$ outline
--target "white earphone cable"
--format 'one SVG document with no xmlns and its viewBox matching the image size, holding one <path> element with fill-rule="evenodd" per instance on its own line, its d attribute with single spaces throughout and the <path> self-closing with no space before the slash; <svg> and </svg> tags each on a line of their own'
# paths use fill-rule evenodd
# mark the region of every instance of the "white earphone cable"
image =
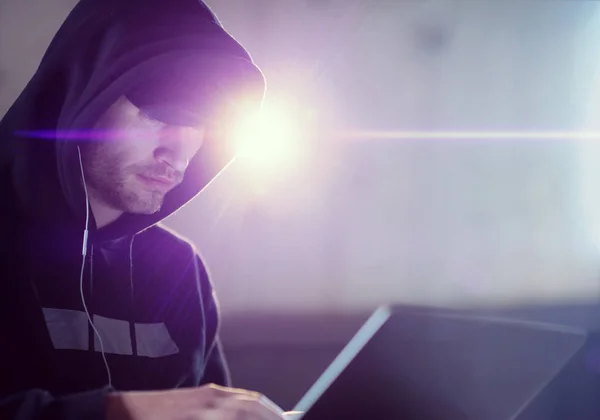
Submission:
<svg viewBox="0 0 600 420">
<path fill-rule="evenodd" d="M 84 172 L 81 153 L 79 146 L 77 148 L 82 179 L 86 202 L 86 211 L 85 228 L 83 236 L 82 253 L 82 261 L 80 275 L 80 291 L 82 303 L 89 323 L 99 341 L 102 356 L 106 370 L 108 379 L 108 385 L 112 388 L 112 381 L 111 372 L 107 360 L 102 339 L 97 329 L 92 320 L 85 301 L 83 287 L 83 283 L 87 251 L 87 247 L 89 223 L 89 198 Z"/>
</svg>

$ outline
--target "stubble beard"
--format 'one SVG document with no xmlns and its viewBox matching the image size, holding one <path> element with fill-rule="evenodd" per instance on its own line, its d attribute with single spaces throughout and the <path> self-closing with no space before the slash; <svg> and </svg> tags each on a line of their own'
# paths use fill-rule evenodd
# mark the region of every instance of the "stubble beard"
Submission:
<svg viewBox="0 0 600 420">
<path fill-rule="evenodd" d="M 138 214 L 152 214 L 157 212 L 161 209 L 164 199 L 164 192 L 146 190 L 137 178 L 137 174 L 142 172 L 137 165 L 123 167 L 117 159 L 103 158 L 92 150 L 88 156 L 88 164 L 86 170 L 86 181 L 90 194 L 110 207 L 124 212 Z"/>
</svg>

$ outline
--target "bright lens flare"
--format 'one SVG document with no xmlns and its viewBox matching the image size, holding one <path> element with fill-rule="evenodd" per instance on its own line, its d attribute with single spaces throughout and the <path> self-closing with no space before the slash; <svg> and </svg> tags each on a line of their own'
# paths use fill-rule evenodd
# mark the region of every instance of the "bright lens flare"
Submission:
<svg viewBox="0 0 600 420">
<path fill-rule="evenodd" d="M 293 117 L 292 112 L 286 112 L 283 106 L 269 106 L 265 104 L 261 110 L 243 117 L 242 121 L 235 127 L 233 134 L 233 140 L 236 146 L 238 161 L 253 173 L 271 173 L 278 172 L 293 164 L 300 152 L 300 147 L 303 135 L 300 125 Z"/>
</svg>

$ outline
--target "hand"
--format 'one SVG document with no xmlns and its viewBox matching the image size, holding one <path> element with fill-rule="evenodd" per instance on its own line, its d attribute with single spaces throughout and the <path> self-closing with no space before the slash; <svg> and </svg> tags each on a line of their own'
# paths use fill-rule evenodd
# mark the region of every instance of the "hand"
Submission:
<svg viewBox="0 0 600 420">
<path fill-rule="evenodd" d="M 284 420 L 283 411 L 278 406 L 259 393 L 211 385 L 207 385 L 197 388 L 188 388 L 165 391 L 147 392 L 126 392 L 109 394 L 106 403 L 106 420 L 271 420 Z"/>
</svg>

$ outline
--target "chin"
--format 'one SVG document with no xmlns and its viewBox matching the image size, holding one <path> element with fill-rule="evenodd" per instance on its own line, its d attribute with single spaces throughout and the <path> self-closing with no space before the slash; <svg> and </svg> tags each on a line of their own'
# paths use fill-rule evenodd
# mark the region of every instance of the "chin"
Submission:
<svg viewBox="0 0 600 420">
<path fill-rule="evenodd" d="M 159 201 L 152 200 L 150 201 L 138 201 L 134 203 L 127 203 L 130 204 L 126 206 L 128 213 L 150 215 L 159 212 L 162 207 L 163 201 L 162 199 Z"/>
<path fill-rule="evenodd" d="M 160 211 L 160 206 L 159 208 L 151 209 L 138 209 L 138 208 L 128 211 L 128 213 L 135 214 L 145 215 L 149 215 L 154 214 Z"/>
<path fill-rule="evenodd" d="M 156 213 L 160 211 L 162 207 L 162 200 L 159 204 L 152 203 L 152 205 L 145 204 L 147 205 L 140 205 L 134 207 L 136 208 L 131 209 L 131 213 L 141 214 L 145 214 L 148 215 Z"/>
<path fill-rule="evenodd" d="M 145 192 L 134 192 L 132 191 L 128 194 L 124 194 L 121 199 L 122 207 L 127 213 L 150 215 L 158 212 L 162 207 L 164 199 L 164 194 L 156 192 L 151 193 Z"/>
</svg>

